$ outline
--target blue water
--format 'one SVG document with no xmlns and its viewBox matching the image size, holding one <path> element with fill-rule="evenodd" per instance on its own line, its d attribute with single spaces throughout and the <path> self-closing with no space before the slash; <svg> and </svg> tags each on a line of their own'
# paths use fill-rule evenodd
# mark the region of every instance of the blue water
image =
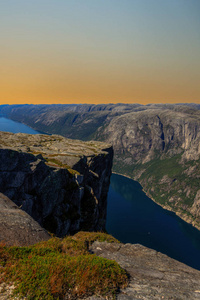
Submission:
<svg viewBox="0 0 200 300">
<path fill-rule="evenodd" d="M 125 243 L 139 243 L 145 246 L 149 247 L 166 254 L 169 256 L 200 270 L 200 232 L 193 227 L 182 220 L 173 213 L 163 209 L 146 196 L 138 182 L 119 175 L 113 174 L 111 177 L 111 183 L 108 195 L 107 220 L 106 228 L 108 232 L 121 241 Z M 19 132 L 33 134 L 37 134 L 40 133 L 23 124 L 1 117 L 0 118 L 0 131 L 4 131 L 16 133 Z"/>
<path fill-rule="evenodd" d="M 39 132 L 21 123 L 13 121 L 9 119 L 2 117 L 0 117 L 0 131 L 3 131 L 15 133 L 22 133 L 35 134 L 39 134 Z"/>
<path fill-rule="evenodd" d="M 200 232 L 191 225 L 187 223 L 175 215 L 175 214 L 164 209 L 152 201 L 142 190 L 141 185 L 137 182 L 123 176 L 112 174 L 111 181 L 108 197 L 107 218 L 106 230 L 111 234 L 122 242 L 127 243 L 138 243 L 166 254 L 169 256 L 200 270 Z"/>
</svg>

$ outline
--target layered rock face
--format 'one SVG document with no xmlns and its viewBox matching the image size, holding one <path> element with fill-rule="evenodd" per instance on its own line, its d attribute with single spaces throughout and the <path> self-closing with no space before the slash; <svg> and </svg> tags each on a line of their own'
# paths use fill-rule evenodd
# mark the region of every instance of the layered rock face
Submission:
<svg viewBox="0 0 200 300">
<path fill-rule="evenodd" d="M 112 142 L 116 154 L 123 154 L 128 155 L 132 158 L 133 162 L 140 163 L 145 163 L 156 157 L 160 154 L 166 154 L 169 156 L 173 156 L 180 153 L 183 153 L 183 159 L 192 160 L 198 160 L 200 155 L 200 111 L 187 111 L 186 109 L 182 112 L 165 109 L 166 110 L 158 109 L 152 109 L 143 111 L 130 113 L 114 118 L 109 124 L 101 133 L 105 140 Z"/>
<path fill-rule="evenodd" d="M 0 132 L 0 191 L 7 196 L 37 221 L 43 227 L 59 236 L 63 236 L 69 233 L 73 233 L 79 230 L 102 230 L 105 226 L 106 217 L 107 195 L 110 179 L 113 155 L 113 151 L 110 145 L 99 142 L 89 142 L 85 143 L 80 141 L 68 140 L 60 136 L 16 134 Z"/>
</svg>

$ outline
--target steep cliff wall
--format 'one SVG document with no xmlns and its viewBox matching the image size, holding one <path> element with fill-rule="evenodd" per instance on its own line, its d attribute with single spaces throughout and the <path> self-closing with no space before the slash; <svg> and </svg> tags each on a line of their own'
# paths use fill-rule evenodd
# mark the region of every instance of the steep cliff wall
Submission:
<svg viewBox="0 0 200 300">
<path fill-rule="evenodd" d="M 164 207 L 175 212 L 184 219 L 200 229 L 200 112 L 186 107 L 179 107 L 178 111 L 166 109 L 154 109 L 129 113 L 122 116 L 116 117 L 104 128 L 99 131 L 98 137 L 108 142 L 112 142 L 115 153 L 114 166 L 114 170 L 119 173 L 127 175 L 139 181 L 149 196 Z"/>
<path fill-rule="evenodd" d="M 99 142 L 84 142 L 66 139 L 60 136 L 16 134 L 0 132 L 0 191 L 7 196 L 36 220 L 43 227 L 59 236 L 63 236 L 68 233 L 72 233 L 82 229 L 87 230 L 102 230 L 105 226 L 106 217 L 107 195 L 111 172 L 113 153 L 112 146 Z"/>
<path fill-rule="evenodd" d="M 112 142 L 116 155 L 124 154 L 132 157 L 133 163 L 145 163 L 153 159 L 159 155 L 165 155 L 172 156 L 184 152 L 183 158 L 190 160 L 198 160 L 200 153 L 200 111 L 190 110 L 186 108 L 183 108 L 179 111 L 175 111 L 167 109 L 153 109 L 125 114 L 114 118 L 105 129 L 99 133 L 99 136 L 105 140 Z"/>
</svg>

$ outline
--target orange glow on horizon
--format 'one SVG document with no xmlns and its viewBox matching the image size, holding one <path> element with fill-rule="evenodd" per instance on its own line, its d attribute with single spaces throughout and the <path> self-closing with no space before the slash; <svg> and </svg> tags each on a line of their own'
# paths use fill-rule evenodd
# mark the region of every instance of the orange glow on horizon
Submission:
<svg viewBox="0 0 200 300">
<path fill-rule="evenodd" d="M 1 61 L 0 80 L 0 104 L 77 104 L 81 103 L 96 104 L 119 103 L 138 103 L 142 104 L 155 103 L 200 103 L 200 60 L 199 17 L 200 1 L 193 0 L 187 1 L 151 1 L 147 0 L 137 1 L 111 1 L 107 0 L 97 1 L 88 0 L 84 1 L 22 1 L 15 1 L 1 1 L 0 17 L 1 27 L 1 38 L 0 57 Z"/>
<path fill-rule="evenodd" d="M 200 103 L 200 87 L 197 79 L 193 78 L 188 80 L 187 76 L 176 74 L 173 78 L 169 72 L 164 74 L 158 72 L 149 77 L 150 69 L 147 74 L 139 70 L 134 73 L 126 71 L 122 72 L 118 69 L 114 70 L 116 72 L 108 72 L 107 68 L 102 68 L 101 72 L 96 70 L 67 69 L 67 70 L 60 69 L 55 71 L 47 68 L 40 70 L 31 69 L 31 73 L 26 70 L 20 70 L 17 68 L 6 73 L 0 83 L 0 104 L 78 104 L 82 103 L 95 104 L 120 103 L 138 103 L 142 104 L 157 103 Z"/>
</svg>

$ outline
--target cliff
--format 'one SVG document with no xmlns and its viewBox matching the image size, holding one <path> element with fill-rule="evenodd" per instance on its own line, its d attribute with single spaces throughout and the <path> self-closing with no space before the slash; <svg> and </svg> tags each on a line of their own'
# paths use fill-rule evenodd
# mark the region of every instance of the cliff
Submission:
<svg viewBox="0 0 200 300">
<path fill-rule="evenodd" d="M 105 228 L 106 217 L 107 195 L 111 172 L 113 153 L 112 147 L 107 144 L 99 142 L 84 142 L 66 139 L 60 136 L 16 134 L 0 132 L 0 191 L 31 216 L 43 227 L 59 236 L 63 236 L 70 233 L 76 232 L 82 229 L 87 230 L 101 230 Z"/>
<path fill-rule="evenodd" d="M 125 156 L 129 155 L 132 159 L 132 163 L 141 163 L 143 164 L 153 159 L 159 155 L 167 156 L 171 157 L 178 154 L 182 153 L 185 160 L 198 160 L 200 153 L 200 111 L 190 110 L 187 108 L 181 108 L 177 111 L 167 109 L 163 110 L 164 109 L 151 109 L 143 111 L 129 113 L 115 118 L 108 125 L 101 133 L 101 137 L 108 141 L 112 142 L 116 155 L 124 154 Z"/>
</svg>

